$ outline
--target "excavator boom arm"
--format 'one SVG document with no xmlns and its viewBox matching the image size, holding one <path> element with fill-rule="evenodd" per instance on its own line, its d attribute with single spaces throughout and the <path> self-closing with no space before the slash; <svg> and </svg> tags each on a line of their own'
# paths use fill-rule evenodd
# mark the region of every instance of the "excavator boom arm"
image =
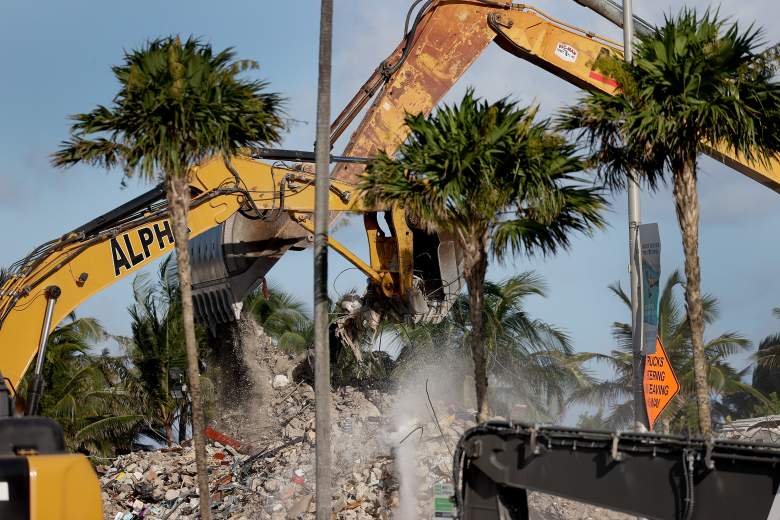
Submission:
<svg viewBox="0 0 780 520">
<path fill-rule="evenodd" d="M 419 21 L 393 52 L 371 76 L 332 126 L 332 136 L 337 138 L 374 92 L 380 92 L 345 148 L 344 155 L 372 156 L 381 150 L 392 155 L 409 132 L 403 121 L 406 113 L 429 113 L 492 41 L 506 51 L 543 69 L 580 88 L 614 93 L 618 84 L 594 68 L 596 60 L 603 52 L 622 56 L 622 45 L 557 19 L 530 5 L 498 1 L 465 0 L 455 1 L 433 0 L 425 3 L 419 14 Z M 766 164 L 746 160 L 718 145 L 708 148 L 708 155 L 780 194 L 780 162 L 773 160 Z M 355 182 L 365 166 L 359 164 L 345 164 L 335 167 L 334 178 Z M 597 0 L 576 0 L 600 13 Z M 645 22 L 637 25 L 643 32 L 650 32 Z M 382 71 L 393 67 L 393 74 L 383 77 Z"/>
<path fill-rule="evenodd" d="M 41 338 L 45 338 L 54 327 L 83 302 L 104 288 L 131 274 L 173 250 L 174 239 L 162 190 L 158 187 L 130 202 L 78 228 L 60 239 L 46 244 L 15 266 L 15 270 L 0 283 L 0 365 L 3 375 L 17 386 L 35 355 Z M 279 211 L 283 202 L 285 211 L 303 215 L 311 213 L 314 207 L 313 178 L 311 174 L 278 168 L 273 176 L 269 164 L 239 156 L 232 161 L 232 172 L 219 160 L 211 160 L 194 169 L 191 176 L 191 191 L 197 194 L 192 200 L 189 216 L 190 237 L 194 238 L 224 222 L 239 211 Z M 330 207 L 336 211 L 364 211 L 361 200 L 354 195 L 355 187 L 335 180 L 330 195 Z M 45 320 L 48 305 L 52 306 L 49 318 Z M 381 274 L 369 270 L 368 274 L 382 278 Z M 48 322 L 47 331 L 41 327 Z"/>
</svg>

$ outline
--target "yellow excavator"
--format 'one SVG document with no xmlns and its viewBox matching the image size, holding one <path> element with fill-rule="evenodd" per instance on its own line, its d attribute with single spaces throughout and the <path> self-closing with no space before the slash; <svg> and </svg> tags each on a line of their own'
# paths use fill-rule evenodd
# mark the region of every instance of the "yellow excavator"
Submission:
<svg viewBox="0 0 780 520">
<path fill-rule="evenodd" d="M 364 261 L 332 238 L 329 245 L 367 275 L 368 286 L 358 314 L 391 314 L 400 319 L 437 321 L 444 318 L 461 287 L 460 256 L 451 237 L 423 232 L 400 208 L 367 207 L 355 188 L 366 160 L 381 150 L 392 154 L 408 134 L 403 120 L 406 113 L 429 113 L 490 42 L 582 88 L 613 92 L 617 84 L 594 69 L 594 62 L 602 53 L 622 53 L 617 43 L 551 17 L 532 6 L 497 0 L 416 0 L 410 9 L 401 43 L 373 73 L 331 125 L 331 143 L 335 141 L 374 98 L 341 156 L 334 157 L 330 202 L 333 218 L 345 212 L 362 213 L 370 257 Z M 0 463 L 0 519 L 101 519 L 101 501 L 97 479 L 86 457 L 65 453 L 61 430 L 53 421 L 34 415 L 43 389 L 42 372 L 48 333 L 77 306 L 102 289 L 172 251 L 173 239 L 163 189 L 159 187 L 38 248 L 10 267 L 0 280 Z M 311 152 L 255 149 L 229 163 L 212 159 L 192 169 L 190 183 L 193 196 L 189 219 L 195 307 L 199 319 L 212 326 L 236 319 L 242 300 L 287 250 L 304 249 L 312 243 L 314 196 L 312 170 L 300 164 L 313 161 Z M 780 164 L 754 165 L 715 148 L 711 155 L 774 190 L 780 192 Z M 24 416 L 14 413 L 15 390 L 35 359 Z M 388 232 L 379 224 L 383 213 Z"/>
</svg>

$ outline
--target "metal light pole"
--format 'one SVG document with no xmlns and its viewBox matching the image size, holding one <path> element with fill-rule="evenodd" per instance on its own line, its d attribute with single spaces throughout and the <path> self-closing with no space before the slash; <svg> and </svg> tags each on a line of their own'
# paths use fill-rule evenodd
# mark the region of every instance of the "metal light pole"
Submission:
<svg viewBox="0 0 780 520">
<path fill-rule="evenodd" d="M 629 253 L 629 263 L 631 294 L 632 335 L 633 351 L 633 393 L 635 428 L 639 430 L 648 430 L 642 383 L 643 364 L 642 339 L 642 333 L 641 329 L 643 318 L 641 314 L 640 260 L 639 239 L 638 230 L 641 222 L 640 201 L 640 189 L 637 180 L 630 178 L 628 186 Z M 632 59 L 633 49 L 634 27 L 632 0 L 623 0 L 624 60 L 630 63 Z"/>
<path fill-rule="evenodd" d="M 328 330 L 329 324 L 329 303 L 327 287 L 328 270 L 327 265 L 328 244 L 327 238 L 329 215 L 328 211 L 330 145 L 330 108 L 333 0 L 321 0 L 320 40 L 319 45 L 319 68 L 315 157 L 316 163 L 314 235 L 314 294 L 315 366 L 316 490 L 316 519 L 321 520 L 331 520 L 331 485 L 330 355 Z"/>
</svg>

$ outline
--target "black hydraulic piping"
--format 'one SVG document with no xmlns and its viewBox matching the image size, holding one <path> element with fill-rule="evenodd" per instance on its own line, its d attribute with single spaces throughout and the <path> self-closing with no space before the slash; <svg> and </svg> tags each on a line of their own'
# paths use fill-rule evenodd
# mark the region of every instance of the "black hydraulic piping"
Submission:
<svg viewBox="0 0 780 520">
<path fill-rule="evenodd" d="M 610 0 L 573 0 L 578 4 L 592 10 L 614 24 L 621 28 L 623 27 L 623 11 L 620 5 Z M 651 34 L 654 29 L 653 25 L 641 18 L 635 15 L 634 18 L 635 24 L 634 28 L 636 33 L 640 36 L 647 36 Z"/>
<path fill-rule="evenodd" d="M 127 217 L 155 203 L 165 199 L 165 189 L 161 183 L 147 192 L 71 231 L 68 235 L 74 234 L 87 236 L 108 228 Z M 274 160 L 314 163 L 314 152 L 298 150 L 262 148 L 252 149 L 252 157 Z M 367 157 L 352 157 L 331 155 L 331 162 L 344 163 L 357 163 L 364 164 L 370 162 L 371 158 Z"/>
<path fill-rule="evenodd" d="M 252 150 L 252 157 L 273 160 L 312 163 L 316 162 L 314 152 L 299 150 L 261 148 L 256 148 Z M 330 155 L 330 161 L 340 163 L 357 163 L 364 164 L 369 162 L 373 159 L 370 157 L 357 157 Z"/>
<path fill-rule="evenodd" d="M 127 217 L 136 213 L 140 210 L 148 207 L 155 203 L 165 199 L 165 191 L 164 187 L 161 183 L 150 190 L 131 200 L 75 229 L 66 235 L 76 234 L 79 235 L 90 236 L 91 234 L 108 228 Z"/>
</svg>

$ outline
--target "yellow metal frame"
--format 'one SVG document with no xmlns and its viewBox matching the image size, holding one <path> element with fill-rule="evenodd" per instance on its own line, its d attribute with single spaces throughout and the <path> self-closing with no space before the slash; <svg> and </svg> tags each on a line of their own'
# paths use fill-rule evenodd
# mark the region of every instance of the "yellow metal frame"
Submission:
<svg viewBox="0 0 780 520">
<path fill-rule="evenodd" d="M 554 18 L 533 6 L 500 0 L 501 6 L 483 4 L 464 0 L 440 0 L 426 13 L 416 30 L 412 50 L 400 68 L 389 78 L 365 115 L 346 147 L 345 155 L 372 156 L 382 150 L 392 155 L 409 133 L 403 121 L 406 113 L 428 113 L 492 41 L 514 55 L 532 63 L 581 88 L 613 93 L 617 83 L 593 68 L 597 57 L 605 51 L 622 57 L 622 44 Z M 780 194 L 780 162 L 773 160 L 766 164 L 745 161 L 726 150 L 718 148 L 707 151 L 709 155 Z M 355 183 L 364 167 L 358 164 L 341 164 L 336 167 L 334 177 Z M 408 43 L 404 39 L 387 59 L 386 63 L 396 63 Z M 375 71 L 363 87 L 370 93 L 381 80 Z M 362 90 L 347 107 L 347 113 L 355 113 L 354 105 L 366 96 Z"/>
<path fill-rule="evenodd" d="M 538 66 L 582 88 L 599 90 L 612 94 L 616 89 L 616 82 L 610 78 L 604 77 L 594 66 L 596 60 L 602 53 L 611 53 L 622 58 L 622 46 L 615 42 L 555 19 L 540 10 L 530 6 L 516 4 L 511 9 L 494 12 L 488 16 L 488 23 L 497 33 L 496 43 L 509 52 Z M 745 160 L 721 146 L 708 147 L 708 155 L 780 194 L 780 161 L 775 159 L 765 163 Z M 575 51 L 569 53 L 566 46 Z"/>
<path fill-rule="evenodd" d="M 31 520 L 103 520 L 102 504 L 99 483 L 94 470 L 88 460 L 81 455 L 63 454 L 61 455 L 35 455 L 26 457 L 29 465 L 30 503 Z"/>
<path fill-rule="evenodd" d="M 72 236 L 63 237 L 58 246 L 34 269 L 23 276 L 11 279 L 0 290 L 0 313 L 13 306 L 0 331 L 0 365 L 4 376 L 17 386 L 36 353 L 47 300 L 44 294 L 47 286 L 57 286 L 62 290 L 53 311 L 52 329 L 80 304 L 104 288 L 131 274 L 173 250 L 173 240 L 154 241 L 143 245 L 141 230 L 161 229 L 170 224 L 166 213 L 118 232 L 106 233 L 82 240 Z M 237 179 L 221 160 L 211 159 L 191 172 L 191 185 L 195 193 L 189 214 L 190 237 L 194 237 L 222 223 L 240 209 L 281 210 L 289 212 L 309 232 L 314 205 L 314 174 L 281 168 L 274 168 L 263 162 L 244 157 L 236 157 L 232 162 L 232 170 L 239 175 Z M 398 273 L 370 266 L 335 240 L 330 240 L 331 247 L 368 275 L 387 296 L 405 297 L 405 288 L 411 286 L 411 268 Z M 356 194 L 356 185 L 334 180 L 329 199 L 330 209 L 335 212 L 373 212 L 378 208 L 367 208 Z M 116 273 L 112 261 L 112 239 L 126 245 L 128 250 L 149 252 L 144 259 Z M 369 249 L 372 255 L 412 257 L 412 250 L 398 252 L 382 250 L 369 237 Z M 401 240 L 397 247 L 411 247 L 411 242 Z M 383 265 L 391 264 L 391 260 L 385 259 Z M 13 303 L 13 295 L 20 297 Z"/>
<path fill-rule="evenodd" d="M 364 220 L 370 257 L 370 264 L 366 263 L 346 247 L 328 234 L 328 245 L 365 274 L 381 289 L 384 295 L 388 297 L 408 295 L 413 283 L 413 238 L 411 230 L 406 223 L 405 213 L 397 208 L 390 211 L 394 234 L 388 237 L 381 233 L 377 219 L 377 213 L 369 211 L 364 213 Z M 311 215 L 296 214 L 295 217 L 299 224 L 311 233 L 315 232 Z"/>
</svg>

